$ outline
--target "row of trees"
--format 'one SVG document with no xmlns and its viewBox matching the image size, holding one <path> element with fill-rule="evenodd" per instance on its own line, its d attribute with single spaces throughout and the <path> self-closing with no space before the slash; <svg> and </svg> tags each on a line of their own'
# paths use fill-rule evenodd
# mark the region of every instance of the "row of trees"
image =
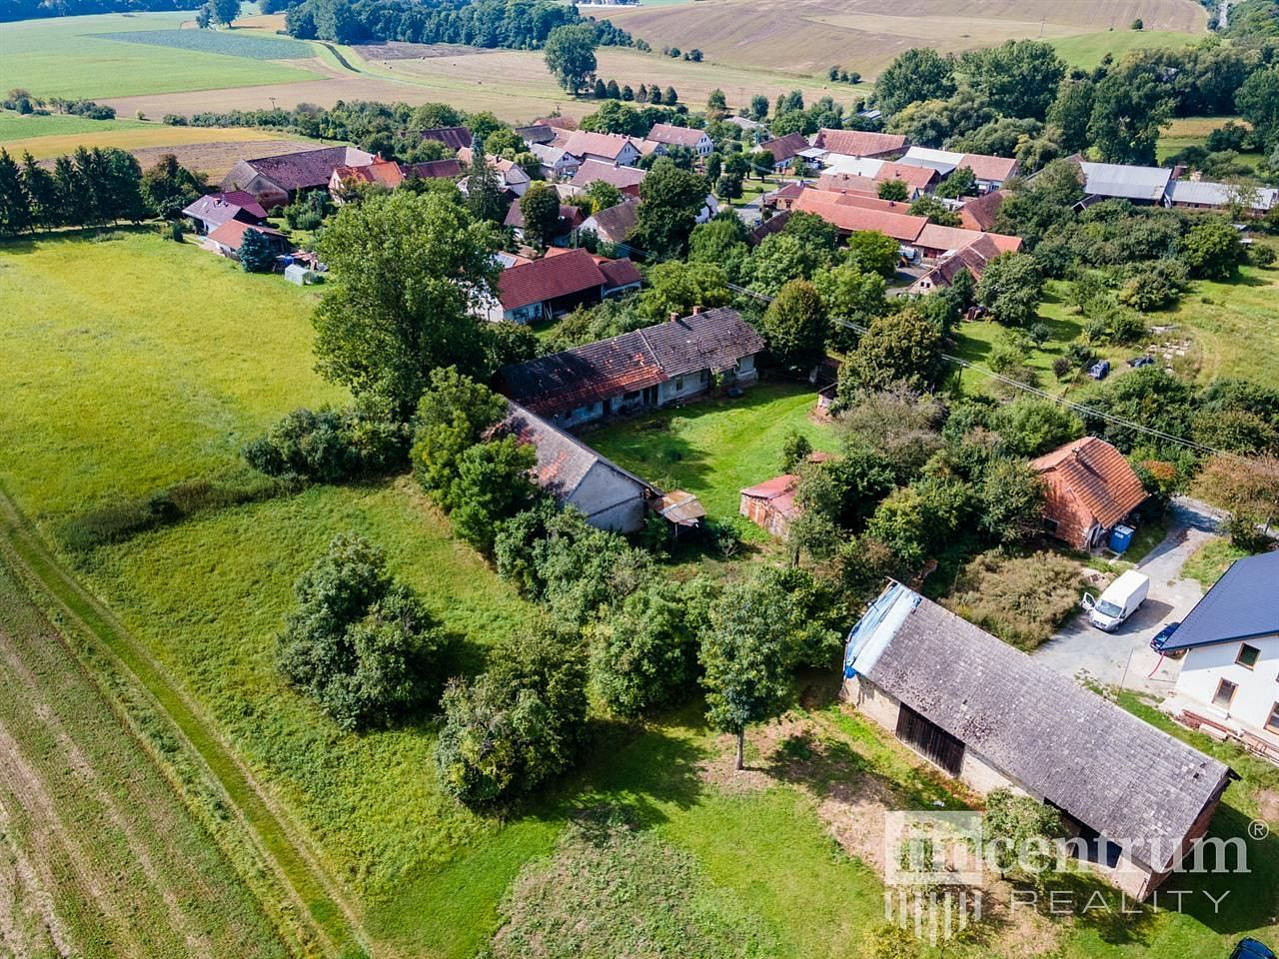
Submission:
<svg viewBox="0 0 1279 959">
<path fill-rule="evenodd" d="M 390 40 L 417 43 L 452 43 L 488 48 L 530 49 L 542 47 L 557 26 L 585 25 L 601 45 L 631 45 L 630 35 L 606 21 L 597 21 L 580 16 L 575 6 L 555 3 L 546 0 L 369 0 L 303 0 L 287 9 L 286 32 L 301 39 L 323 39 L 345 44 Z"/>
<path fill-rule="evenodd" d="M 152 11 L 185 10 L 191 7 L 189 0 L 9 0 L 0 7 L 0 22 L 5 22 L 29 19 L 111 13 L 130 13 Z"/>
<path fill-rule="evenodd" d="M 73 154 L 58 157 L 50 170 L 27 153 L 20 163 L 0 148 L 0 235 L 11 236 L 40 229 L 102 225 L 121 221 L 138 222 L 154 216 L 175 221 L 184 207 L 200 196 L 205 187 L 202 179 L 179 165 L 174 155 L 167 155 L 144 174 L 133 155 L 117 148 L 81 148 Z"/>
</svg>

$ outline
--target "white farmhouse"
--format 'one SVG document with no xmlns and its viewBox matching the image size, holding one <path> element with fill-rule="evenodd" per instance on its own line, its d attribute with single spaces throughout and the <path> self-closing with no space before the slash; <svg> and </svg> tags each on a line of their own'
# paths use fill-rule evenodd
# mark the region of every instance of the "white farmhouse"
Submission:
<svg viewBox="0 0 1279 959">
<path fill-rule="evenodd" d="M 1185 659 L 1172 695 L 1162 708 L 1188 725 L 1222 736 L 1236 738 L 1253 751 L 1279 761 L 1279 551 L 1238 559 L 1167 639 L 1162 652 L 1185 651 Z"/>
</svg>

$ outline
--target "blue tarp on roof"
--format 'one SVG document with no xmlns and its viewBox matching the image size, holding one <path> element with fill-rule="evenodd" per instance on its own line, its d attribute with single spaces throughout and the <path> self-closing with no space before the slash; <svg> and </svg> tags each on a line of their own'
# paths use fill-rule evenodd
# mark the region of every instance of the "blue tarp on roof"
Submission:
<svg viewBox="0 0 1279 959">
<path fill-rule="evenodd" d="M 1237 560 L 1194 608 L 1168 640 L 1163 652 L 1264 635 L 1279 632 L 1279 550 Z"/>
</svg>

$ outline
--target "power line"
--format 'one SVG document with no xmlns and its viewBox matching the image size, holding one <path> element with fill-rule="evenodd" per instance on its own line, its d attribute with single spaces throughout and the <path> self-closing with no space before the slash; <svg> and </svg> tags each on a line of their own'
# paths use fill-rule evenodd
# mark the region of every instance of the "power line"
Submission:
<svg viewBox="0 0 1279 959">
<path fill-rule="evenodd" d="M 941 356 L 948 361 L 1009 386 L 1062 406 L 1084 416 L 1096 418 L 1196 452 L 1211 455 L 1244 457 L 1159 430 L 1062 397 L 1056 397 L 1042 389 L 977 365 L 956 355 L 942 352 Z M 774 298 L 729 282 L 728 287 L 736 292 L 770 304 Z M 863 335 L 868 332 L 868 328 L 844 318 L 832 317 L 829 321 Z"/>
</svg>

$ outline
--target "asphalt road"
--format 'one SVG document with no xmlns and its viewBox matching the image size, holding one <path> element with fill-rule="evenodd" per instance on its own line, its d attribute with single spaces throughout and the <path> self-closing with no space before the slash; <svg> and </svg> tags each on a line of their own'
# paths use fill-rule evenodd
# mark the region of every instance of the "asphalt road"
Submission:
<svg viewBox="0 0 1279 959">
<path fill-rule="evenodd" d="M 1137 568 L 1151 578 L 1148 597 L 1141 607 L 1112 634 L 1091 626 L 1082 611 L 1065 624 L 1056 635 L 1032 654 L 1041 664 L 1072 677 L 1159 695 L 1169 693 L 1180 669 L 1180 660 L 1163 659 L 1149 648 L 1150 639 L 1168 622 L 1182 620 L 1204 594 L 1198 581 L 1181 578 L 1182 567 L 1192 552 L 1215 535 L 1219 519 L 1193 500 L 1176 499 L 1171 507 L 1171 520 L 1167 537 L 1141 561 Z"/>
</svg>

